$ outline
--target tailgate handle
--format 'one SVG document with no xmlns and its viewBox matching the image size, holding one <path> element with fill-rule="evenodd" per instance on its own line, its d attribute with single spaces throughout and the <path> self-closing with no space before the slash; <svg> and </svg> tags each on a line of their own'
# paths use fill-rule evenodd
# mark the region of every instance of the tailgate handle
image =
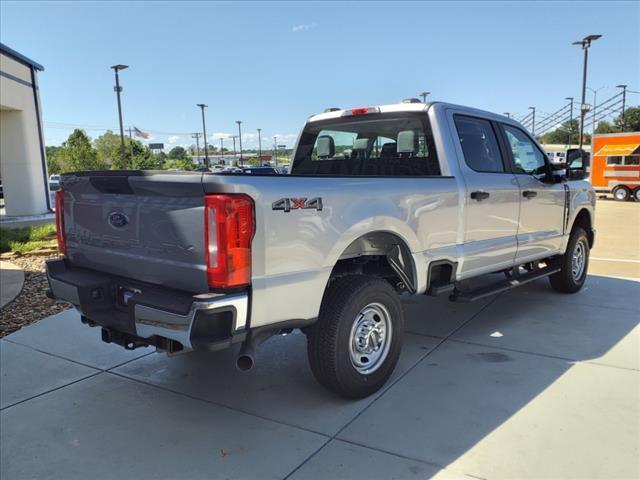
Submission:
<svg viewBox="0 0 640 480">
<path fill-rule="evenodd" d="M 526 190 L 523 192 L 523 196 L 526 198 L 533 198 L 537 196 L 537 192 L 536 191 Z"/>
<path fill-rule="evenodd" d="M 481 191 L 473 191 L 475 192 L 471 192 L 470 197 L 473 199 L 480 201 L 486 199 L 490 197 L 490 193 L 489 192 Z"/>
</svg>

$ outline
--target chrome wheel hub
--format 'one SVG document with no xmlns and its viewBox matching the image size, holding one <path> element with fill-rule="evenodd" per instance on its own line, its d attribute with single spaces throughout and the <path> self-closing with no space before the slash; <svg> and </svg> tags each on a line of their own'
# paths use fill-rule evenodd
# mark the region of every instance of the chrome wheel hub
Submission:
<svg viewBox="0 0 640 480">
<path fill-rule="evenodd" d="M 351 331 L 349 345 L 351 362 L 356 370 L 362 374 L 371 374 L 380 367 L 386 358 L 390 349 L 392 330 L 390 315 L 386 307 L 378 303 L 371 303 L 364 307 L 355 318 Z"/>
<path fill-rule="evenodd" d="M 580 239 L 576 244 L 572 256 L 572 275 L 575 281 L 580 279 L 583 275 L 585 269 L 587 256 L 587 248 L 588 248 L 584 239 Z"/>
</svg>

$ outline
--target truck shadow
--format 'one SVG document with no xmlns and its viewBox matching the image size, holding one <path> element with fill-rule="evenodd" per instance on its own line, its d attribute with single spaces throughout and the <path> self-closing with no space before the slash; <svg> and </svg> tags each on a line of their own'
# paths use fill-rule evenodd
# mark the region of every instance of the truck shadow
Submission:
<svg viewBox="0 0 640 480">
<path fill-rule="evenodd" d="M 640 319 L 640 282 L 591 275 L 583 290 L 576 295 L 561 295 L 550 290 L 546 281 L 540 281 L 478 304 L 456 304 L 441 298 L 413 297 L 405 301 L 406 323 L 405 348 L 396 372 L 384 391 L 361 401 L 347 401 L 327 392 L 315 382 L 307 364 L 305 336 L 301 334 L 272 338 L 260 347 L 255 368 L 249 372 L 239 372 L 234 368 L 235 350 L 212 353 L 192 353 L 170 358 L 160 355 L 147 356 L 117 369 L 118 374 L 273 420 L 445 467 L 454 462 L 545 392 L 578 362 L 591 362 L 627 369 L 638 369 L 637 337 L 630 334 Z M 589 432 L 590 420 L 583 417 L 585 432 Z"/>
</svg>

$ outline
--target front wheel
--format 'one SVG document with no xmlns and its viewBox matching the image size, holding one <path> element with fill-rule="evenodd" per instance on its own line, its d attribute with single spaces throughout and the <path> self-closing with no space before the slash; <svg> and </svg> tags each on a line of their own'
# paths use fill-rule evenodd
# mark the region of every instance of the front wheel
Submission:
<svg viewBox="0 0 640 480">
<path fill-rule="evenodd" d="M 640 202 L 640 187 L 637 187 L 634 191 L 633 195 L 635 200 Z"/>
<path fill-rule="evenodd" d="M 588 267 L 590 250 L 589 242 L 587 234 L 583 228 L 579 227 L 575 227 L 572 232 L 569 240 L 566 252 L 559 259 L 561 270 L 549 277 L 552 288 L 561 293 L 575 293 L 581 289 L 586 279 Z"/>
<path fill-rule="evenodd" d="M 392 373 L 398 360 L 402 344 L 403 328 L 403 312 L 398 295 L 388 282 L 377 277 L 360 275 L 351 275 L 334 280 L 325 293 L 317 322 L 308 332 L 308 356 L 312 372 L 318 381 L 331 391 L 348 398 L 364 398 L 378 391 L 386 382 Z"/>
<path fill-rule="evenodd" d="M 615 200 L 620 201 L 625 201 L 629 200 L 631 195 L 629 189 L 623 186 L 617 186 L 613 191 L 613 196 Z"/>
</svg>

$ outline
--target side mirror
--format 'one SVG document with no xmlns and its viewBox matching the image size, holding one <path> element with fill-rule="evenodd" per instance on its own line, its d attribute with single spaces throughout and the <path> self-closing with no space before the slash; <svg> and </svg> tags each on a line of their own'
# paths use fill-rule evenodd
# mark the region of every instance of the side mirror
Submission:
<svg viewBox="0 0 640 480">
<path fill-rule="evenodd" d="M 588 167 L 590 163 L 590 154 L 582 149 L 568 149 L 566 156 L 566 177 L 571 180 L 582 180 L 588 177 Z"/>
</svg>

